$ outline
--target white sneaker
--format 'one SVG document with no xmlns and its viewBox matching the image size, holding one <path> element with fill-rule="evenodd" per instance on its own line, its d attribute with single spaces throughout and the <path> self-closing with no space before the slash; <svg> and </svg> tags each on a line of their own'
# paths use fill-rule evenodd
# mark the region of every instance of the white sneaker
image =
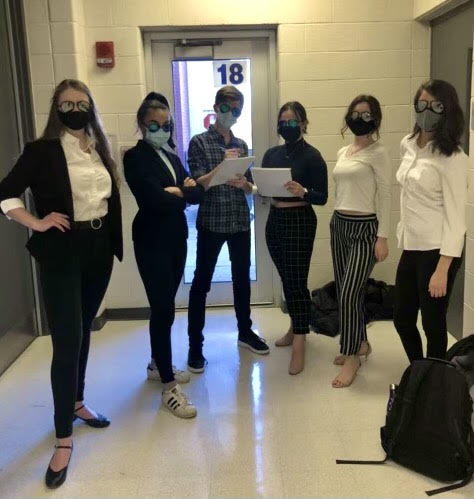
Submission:
<svg viewBox="0 0 474 499">
<path fill-rule="evenodd" d="M 162 403 L 176 416 L 182 418 L 192 418 L 196 416 L 197 412 L 196 408 L 188 399 L 185 393 L 181 391 L 180 385 L 177 385 L 170 390 L 163 390 L 162 395 Z"/>
<path fill-rule="evenodd" d="M 174 366 L 172 366 L 173 372 L 176 382 L 182 384 L 187 383 L 191 380 L 191 376 L 188 371 L 183 371 L 178 369 Z M 147 367 L 147 378 L 151 380 L 162 381 L 154 359 L 152 359 Z"/>
</svg>

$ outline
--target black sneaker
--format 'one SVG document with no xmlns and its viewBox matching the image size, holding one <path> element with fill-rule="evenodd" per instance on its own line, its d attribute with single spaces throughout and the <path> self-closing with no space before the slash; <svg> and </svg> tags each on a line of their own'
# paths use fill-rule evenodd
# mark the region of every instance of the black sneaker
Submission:
<svg viewBox="0 0 474 499">
<path fill-rule="evenodd" d="M 247 333 L 243 334 L 239 334 L 238 341 L 238 345 L 241 347 L 250 349 L 253 352 L 261 355 L 268 354 L 270 350 L 264 339 L 260 337 L 251 330 Z"/>
<path fill-rule="evenodd" d="M 190 350 L 188 354 L 188 358 L 187 367 L 190 372 L 197 373 L 203 373 L 207 364 L 207 361 L 201 352 L 193 352 Z"/>
</svg>

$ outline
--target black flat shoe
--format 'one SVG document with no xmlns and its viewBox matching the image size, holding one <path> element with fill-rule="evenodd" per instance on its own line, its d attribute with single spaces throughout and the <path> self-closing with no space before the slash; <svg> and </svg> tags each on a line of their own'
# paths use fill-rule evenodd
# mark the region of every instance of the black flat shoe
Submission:
<svg viewBox="0 0 474 499">
<path fill-rule="evenodd" d="M 61 446 L 55 445 L 55 449 L 72 449 L 69 457 L 68 464 L 62 469 L 58 471 L 53 471 L 48 465 L 48 468 L 45 477 L 45 483 L 48 488 L 53 489 L 60 487 L 65 481 L 67 476 L 67 472 L 70 461 L 72 454 L 73 445 L 69 446 Z"/>
<path fill-rule="evenodd" d="M 111 421 L 101 414 L 97 413 L 97 417 L 95 418 L 83 418 L 76 414 L 75 413 L 85 407 L 84 406 L 83 404 L 82 406 L 78 408 L 74 411 L 74 415 L 73 420 L 79 419 L 83 421 L 88 425 L 95 428 L 104 428 L 109 426 Z"/>
</svg>

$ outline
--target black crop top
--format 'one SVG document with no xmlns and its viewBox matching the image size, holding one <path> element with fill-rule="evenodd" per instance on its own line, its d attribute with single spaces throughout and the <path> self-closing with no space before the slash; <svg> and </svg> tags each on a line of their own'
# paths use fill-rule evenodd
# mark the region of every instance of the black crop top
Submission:
<svg viewBox="0 0 474 499">
<path fill-rule="evenodd" d="M 292 179 L 302 185 L 308 192 L 304 195 L 303 199 L 311 204 L 320 205 L 326 205 L 328 194 L 327 166 L 319 151 L 302 139 L 295 143 L 276 146 L 266 151 L 262 161 L 262 167 L 273 168 L 291 168 Z M 276 197 L 275 200 L 291 202 L 301 201 L 302 198 L 296 197 Z"/>
</svg>

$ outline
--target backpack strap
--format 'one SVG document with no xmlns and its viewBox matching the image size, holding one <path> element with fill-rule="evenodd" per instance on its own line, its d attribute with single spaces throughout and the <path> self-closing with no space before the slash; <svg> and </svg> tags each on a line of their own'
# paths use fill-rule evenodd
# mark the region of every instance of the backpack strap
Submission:
<svg viewBox="0 0 474 499">
<path fill-rule="evenodd" d="M 473 475 L 473 471 L 471 469 L 468 474 L 465 479 L 464 479 L 460 482 L 447 486 L 436 489 L 431 490 L 424 492 L 429 496 L 430 496 L 445 492 L 450 491 L 466 486 L 471 480 Z"/>
<path fill-rule="evenodd" d="M 393 448 L 393 443 L 396 442 L 398 435 L 406 428 L 410 421 L 413 411 L 414 403 L 412 403 L 416 398 L 420 384 L 431 367 L 434 361 L 428 360 L 423 360 L 419 368 L 410 372 L 409 382 L 405 391 L 404 398 L 411 402 L 408 404 L 404 404 L 404 410 L 401 414 L 399 420 L 400 421 L 392 436 L 391 441 L 392 443 L 387 451 L 386 456 L 383 460 L 346 460 L 336 459 L 336 464 L 384 464 L 391 456 Z"/>
<path fill-rule="evenodd" d="M 336 459 L 336 464 L 355 464 L 368 465 L 383 464 L 388 460 L 389 456 L 387 454 L 386 457 L 382 460 L 346 460 Z"/>
</svg>

